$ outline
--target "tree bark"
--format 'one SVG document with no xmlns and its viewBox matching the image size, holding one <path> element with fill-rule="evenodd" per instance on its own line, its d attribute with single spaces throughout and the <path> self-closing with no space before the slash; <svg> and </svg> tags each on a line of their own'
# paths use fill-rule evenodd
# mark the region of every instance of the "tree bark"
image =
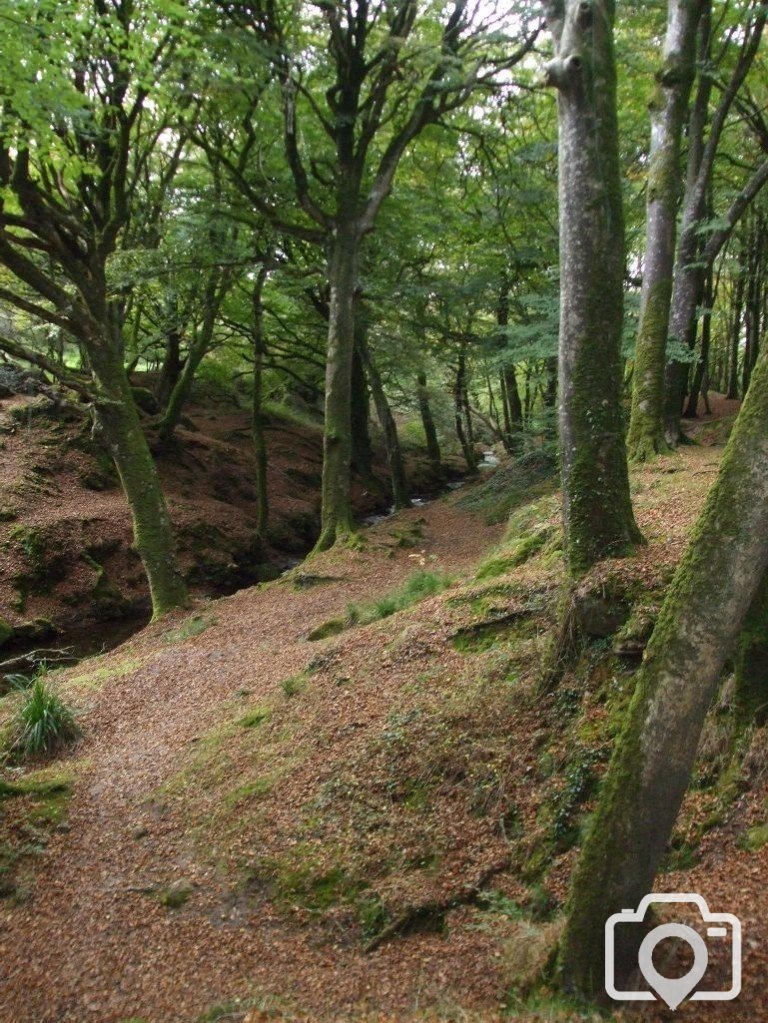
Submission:
<svg viewBox="0 0 768 1023">
<path fill-rule="evenodd" d="M 700 0 L 669 0 L 667 7 L 667 25 L 662 66 L 656 76 L 656 93 L 650 105 L 651 141 L 646 206 L 646 236 L 640 319 L 636 347 L 630 425 L 626 441 L 630 460 L 642 462 L 668 449 L 663 429 L 664 373 L 674 269 L 677 208 L 682 185 L 680 162 L 681 141 L 695 72 L 696 38 L 702 7 Z"/>
<path fill-rule="evenodd" d="M 558 88 L 561 299 L 559 354 L 559 413 L 566 561 L 572 574 L 581 574 L 602 558 L 625 553 L 642 538 L 632 515 L 621 404 L 622 382 L 621 351 L 625 254 L 616 100 L 616 74 L 613 41 L 614 4 L 609 0 L 567 1 L 549 7 L 549 19 L 557 54 L 548 67 L 548 81 Z"/>
<path fill-rule="evenodd" d="M 369 429 L 370 409 L 370 394 L 362 357 L 357 344 L 353 353 L 351 395 L 352 471 L 371 488 L 378 488 L 378 481 L 374 479 L 373 466 L 373 452 Z"/>
<path fill-rule="evenodd" d="M 357 287 L 360 237 L 358 227 L 352 219 L 341 218 L 333 233 L 328 268 L 330 290 L 328 342 L 325 383 L 325 406 L 321 522 L 321 530 L 315 550 L 322 551 L 354 534 L 355 530 L 351 506 L 350 477 L 352 448 L 351 435 L 351 395 L 354 342 L 355 296 Z"/>
<path fill-rule="evenodd" d="M 568 990 L 594 994 L 604 986 L 604 925 L 610 914 L 635 905 L 650 890 L 687 787 L 705 716 L 718 685 L 724 663 L 736 640 L 768 562 L 768 360 L 762 359 L 755 371 L 751 387 L 730 437 L 717 478 L 668 592 L 638 675 L 634 695 L 599 797 L 598 806 L 575 873 L 568 919 L 561 946 L 560 963 L 562 982 Z M 616 973 L 620 986 L 627 983 L 637 964 L 638 940 L 625 928 L 617 934 Z"/>
<path fill-rule="evenodd" d="M 477 474 L 477 463 L 472 443 L 466 429 L 466 392 L 465 388 L 466 356 L 462 348 L 459 356 L 454 385 L 454 415 L 456 432 L 469 474 Z"/>
<path fill-rule="evenodd" d="M 417 399 L 426 442 L 427 454 L 432 469 L 437 473 L 442 472 L 440 445 L 430 403 L 426 374 L 419 373 L 417 379 Z"/>
<path fill-rule="evenodd" d="M 712 308 L 715 299 L 711 267 L 706 276 L 704 291 L 704 310 L 702 318 L 701 349 L 692 380 L 688 401 L 684 414 L 685 418 L 696 418 L 698 414 L 698 407 L 699 399 L 708 370 L 711 342 Z"/>
<path fill-rule="evenodd" d="M 164 446 L 169 445 L 180 421 L 184 408 L 189 400 L 197 371 L 204 357 L 210 349 L 213 342 L 217 316 L 226 290 L 229 274 L 225 275 L 218 271 L 213 271 L 204 291 L 202 321 L 192 341 L 182 370 L 171 392 L 158 429 L 160 443 Z"/>
<path fill-rule="evenodd" d="M 254 359 L 252 407 L 252 431 L 255 460 L 256 524 L 255 530 L 257 539 L 264 539 L 269 519 L 268 456 L 264 426 L 263 401 L 263 383 L 264 361 L 267 353 L 264 323 L 263 289 L 268 275 L 267 266 L 263 263 L 255 280 L 252 295 L 253 321 L 253 355 Z"/>
<path fill-rule="evenodd" d="M 411 507 L 409 487 L 396 424 L 385 392 L 380 374 L 371 356 L 364 330 L 358 326 L 356 343 L 369 382 L 380 425 L 384 436 L 386 452 L 390 471 L 393 501 L 396 510 Z"/>
<path fill-rule="evenodd" d="M 744 281 L 743 274 L 738 272 L 732 288 L 732 315 L 730 328 L 727 398 L 732 399 L 738 398 L 738 384 L 739 346 L 742 318 Z"/>
<path fill-rule="evenodd" d="M 177 563 L 171 524 L 155 466 L 140 422 L 120 353 L 115 351 L 115 344 L 99 341 L 90 346 L 90 360 L 100 393 L 96 405 L 97 418 L 120 477 L 132 517 L 135 546 L 142 560 L 149 584 L 154 619 L 188 602 L 186 587 Z"/>
</svg>

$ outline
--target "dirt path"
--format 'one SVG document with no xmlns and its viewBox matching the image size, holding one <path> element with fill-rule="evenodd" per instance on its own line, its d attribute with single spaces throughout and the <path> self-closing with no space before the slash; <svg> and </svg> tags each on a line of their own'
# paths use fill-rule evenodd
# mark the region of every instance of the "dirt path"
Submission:
<svg viewBox="0 0 768 1023">
<path fill-rule="evenodd" d="M 310 570 L 341 576 L 335 583 L 298 590 L 288 584 L 245 591 L 209 606 L 217 624 L 186 642 L 164 643 L 160 637 L 169 625 L 155 626 L 97 663 L 104 667 L 152 655 L 143 666 L 82 695 L 85 737 L 77 749 L 78 778 L 66 829 L 56 833 L 38 867 L 31 897 L 19 906 L 5 908 L 0 919 L 0 1020 L 4 1023 L 115 1023 L 130 1019 L 156 1023 L 191 1022 L 217 1001 L 249 993 L 254 985 L 269 990 L 289 990 L 322 1005 L 322 990 L 334 991 L 333 1002 L 364 1003 L 376 992 L 398 989 L 398 954 L 386 950 L 362 963 L 360 951 L 329 949 L 269 910 L 255 919 L 230 903 L 226 881 L 192 859 L 179 819 L 154 808 L 148 797 L 179 769 L 190 749 L 218 720 L 237 692 L 248 689 L 253 700 L 273 696 L 282 680 L 303 668 L 317 649 L 305 640 L 308 630 L 357 601 L 396 587 L 413 569 L 421 552 L 437 566 L 456 573 L 472 565 L 499 535 L 502 527 L 488 527 L 444 500 L 407 512 L 369 532 L 371 539 L 386 539 L 393 527 L 423 519 L 425 538 L 417 550 L 388 548 L 372 543 L 363 552 L 319 559 Z M 146 891 L 181 879 L 193 884 L 196 897 L 180 912 L 170 911 Z M 432 970 L 452 968 L 444 962 Z"/>
</svg>

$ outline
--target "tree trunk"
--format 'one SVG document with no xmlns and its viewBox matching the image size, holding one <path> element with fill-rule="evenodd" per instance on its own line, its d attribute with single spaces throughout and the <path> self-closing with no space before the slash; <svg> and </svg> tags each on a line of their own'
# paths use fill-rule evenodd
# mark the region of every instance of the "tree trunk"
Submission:
<svg viewBox="0 0 768 1023">
<path fill-rule="evenodd" d="M 426 374 L 420 373 L 417 378 L 417 399 L 426 441 L 427 455 L 432 468 L 437 474 L 442 471 L 440 446 L 436 428 L 430 405 Z"/>
<path fill-rule="evenodd" d="M 684 415 L 688 418 L 696 418 L 698 413 L 698 404 L 703 385 L 708 372 L 711 338 L 712 309 L 714 302 L 714 294 L 712 268 L 710 268 L 706 277 L 704 293 L 704 310 L 702 318 L 702 330 L 700 355 L 694 373 L 687 405 Z"/>
<path fill-rule="evenodd" d="M 93 373 L 98 383 L 102 397 L 96 404 L 97 419 L 118 472 L 130 508 L 133 524 L 134 544 L 142 560 L 149 584 L 154 619 L 172 610 L 186 605 L 188 598 L 185 584 L 177 562 L 170 520 L 155 466 L 139 419 L 122 359 L 106 341 L 90 345 L 89 357 Z"/>
<path fill-rule="evenodd" d="M 621 353 L 625 251 L 616 105 L 616 76 L 613 42 L 614 3 L 604 0 L 587 3 L 568 0 L 562 5 L 563 19 L 550 19 L 557 55 L 548 67 L 548 80 L 558 88 L 561 299 L 559 355 L 559 413 L 566 559 L 571 573 L 580 574 L 602 558 L 626 553 L 641 537 L 633 516 L 629 490 L 622 407 L 622 368 Z"/>
<path fill-rule="evenodd" d="M 465 387 L 466 357 L 463 348 L 459 355 L 458 363 L 454 386 L 454 410 L 456 433 L 470 475 L 477 473 L 477 464 L 473 447 L 465 428 L 466 419 L 465 414 L 466 394 Z"/>
<path fill-rule="evenodd" d="M 742 272 L 738 272 L 733 289 L 731 330 L 729 342 L 728 385 L 726 397 L 730 399 L 738 399 L 738 381 L 739 347 L 742 319 L 744 280 Z"/>
<path fill-rule="evenodd" d="M 202 360 L 209 350 L 213 341 L 216 319 L 224 292 L 220 273 L 214 272 L 206 287 L 203 302 L 203 315 L 201 324 L 192 341 L 181 374 L 172 390 L 163 414 L 158 430 L 159 439 L 162 446 L 169 445 L 191 394 L 196 373 Z"/>
<path fill-rule="evenodd" d="M 258 539 L 263 539 L 268 525 L 269 509 L 268 478 L 268 454 L 264 429 L 263 400 L 263 382 L 264 360 L 267 353 L 264 329 L 263 289 L 267 276 L 267 267 L 262 264 L 253 287 L 252 296 L 253 318 L 253 353 L 254 359 L 252 409 L 252 431 L 255 460 L 256 524 L 255 532 Z"/>
<path fill-rule="evenodd" d="M 354 340 L 355 296 L 357 285 L 360 237 L 355 223 L 343 221 L 336 226 L 331 243 L 328 271 L 330 291 L 327 358 L 326 365 L 321 530 L 315 549 L 321 551 L 354 534 L 355 530 L 351 507 L 350 482 L 352 446 L 351 437 L 351 395 Z"/>
<path fill-rule="evenodd" d="M 523 410 L 518 388 L 514 363 L 505 362 L 500 372 L 500 390 L 502 398 L 504 428 L 506 437 L 505 449 L 511 452 L 518 446 L 519 439 L 518 435 L 523 427 Z M 500 347 L 505 351 L 508 343 L 507 328 L 509 324 L 509 300 L 511 285 L 508 275 L 506 273 L 502 279 L 497 306 L 497 321 L 500 337 Z"/>
<path fill-rule="evenodd" d="M 765 573 L 748 612 L 737 644 L 735 662 L 735 716 L 740 726 L 763 725 L 768 717 L 768 613 L 768 573 Z"/>
<path fill-rule="evenodd" d="M 411 507 L 407 477 L 396 425 L 383 385 L 380 374 L 371 356 L 364 330 L 358 327 L 356 344 L 369 382 L 380 425 L 382 429 L 390 472 L 394 507 L 398 510 Z"/>
<path fill-rule="evenodd" d="M 670 336 L 678 345 L 692 352 L 695 347 L 697 328 L 697 312 L 703 293 L 705 270 L 697 260 L 699 246 L 697 230 L 701 217 L 697 215 L 683 231 L 678 249 L 670 319 Z M 673 359 L 667 363 L 664 376 L 665 384 L 664 419 L 665 439 L 671 449 L 686 441 L 682 432 L 680 422 L 687 385 L 690 363 Z"/>
<path fill-rule="evenodd" d="M 640 320 L 636 346 L 631 415 L 627 443 L 629 459 L 642 462 L 667 449 L 663 424 L 665 363 L 674 270 L 677 209 L 682 183 L 680 164 L 681 139 L 686 120 L 690 94 L 695 75 L 696 35 L 702 9 L 698 0 L 669 0 L 667 7 L 667 27 L 661 68 L 657 73 L 656 93 L 650 105 L 651 139 L 646 205 L 646 237 Z"/>
<path fill-rule="evenodd" d="M 168 329 L 166 333 L 166 340 L 165 351 L 156 393 L 157 400 L 161 408 L 165 408 L 182 372 L 183 364 L 181 357 L 181 334 L 178 328 L 174 326 Z"/>
<path fill-rule="evenodd" d="M 369 390 L 361 354 L 356 343 L 353 355 L 351 391 L 351 401 L 352 471 L 371 488 L 378 489 L 378 481 L 374 479 L 373 466 L 373 453 L 369 427 L 370 411 Z"/>
<path fill-rule="evenodd" d="M 518 386 L 515 368 L 514 364 L 508 363 L 502 371 L 502 376 L 507 409 L 510 425 L 510 433 L 519 433 L 523 427 L 523 408 Z"/>
<path fill-rule="evenodd" d="M 633 907 L 651 888 L 687 786 L 705 716 L 720 680 L 723 665 L 736 640 L 768 562 L 768 359 L 761 360 L 725 451 L 720 471 L 671 585 L 637 677 L 635 692 L 599 797 L 598 806 L 575 873 L 568 919 L 561 946 L 560 965 L 564 987 L 589 994 L 602 990 L 604 977 L 604 926 L 609 915 Z M 626 927 L 616 932 L 616 975 L 620 986 L 625 986 L 637 965 L 638 939 Z"/>
</svg>

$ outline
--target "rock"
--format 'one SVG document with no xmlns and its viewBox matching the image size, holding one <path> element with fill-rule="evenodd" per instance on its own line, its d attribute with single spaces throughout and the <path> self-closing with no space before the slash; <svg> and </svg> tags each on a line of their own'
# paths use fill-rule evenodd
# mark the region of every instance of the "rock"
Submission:
<svg viewBox="0 0 768 1023">
<path fill-rule="evenodd" d="M 588 591 L 576 594 L 574 610 L 578 624 L 582 632 L 593 638 L 604 638 L 612 635 L 626 622 L 629 612 L 629 608 L 625 602 L 610 595 L 594 591 Z"/>
<path fill-rule="evenodd" d="M 41 373 L 21 367 L 13 363 L 0 363 L 0 387 L 3 391 L 2 397 L 7 397 L 18 394 L 35 395 L 44 392 L 45 384 Z"/>
<path fill-rule="evenodd" d="M 659 611 L 658 606 L 640 605 L 632 610 L 632 613 L 616 635 L 612 651 L 620 656 L 633 657 L 641 657 L 655 626 Z"/>
<path fill-rule="evenodd" d="M 28 621 L 17 627 L 15 634 L 16 638 L 20 640 L 30 640 L 34 641 L 50 639 L 60 634 L 61 630 L 53 623 L 47 619 L 43 618 L 38 618 L 31 621 Z"/>
<path fill-rule="evenodd" d="M 159 413 L 160 407 L 155 395 L 148 388 L 137 386 L 132 386 L 131 391 L 135 402 L 139 409 L 148 414 L 153 415 Z"/>
</svg>

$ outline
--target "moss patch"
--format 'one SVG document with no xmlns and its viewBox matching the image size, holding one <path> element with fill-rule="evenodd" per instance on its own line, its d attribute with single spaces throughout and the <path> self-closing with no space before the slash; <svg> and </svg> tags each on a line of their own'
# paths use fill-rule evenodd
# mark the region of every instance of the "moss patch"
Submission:
<svg viewBox="0 0 768 1023">
<path fill-rule="evenodd" d="M 0 780 L 0 897 L 23 901 L 29 894 L 33 877 L 34 859 L 44 853 L 51 832 L 63 824 L 72 793 L 74 774 L 72 770 L 46 769 L 30 773 L 17 780 Z"/>
</svg>

